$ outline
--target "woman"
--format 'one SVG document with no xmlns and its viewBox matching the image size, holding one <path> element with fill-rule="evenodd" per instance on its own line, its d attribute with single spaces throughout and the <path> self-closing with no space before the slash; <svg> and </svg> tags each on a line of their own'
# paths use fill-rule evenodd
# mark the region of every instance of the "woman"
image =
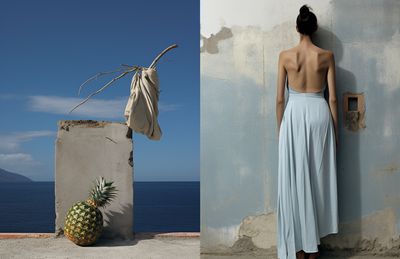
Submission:
<svg viewBox="0 0 400 259">
<path fill-rule="evenodd" d="M 276 100 L 276 110 L 279 144 L 277 218 L 277 245 L 279 258 L 317 258 L 320 238 L 329 234 L 338 232 L 337 188 L 336 175 L 336 151 L 338 147 L 338 128 L 335 79 L 335 67 L 334 56 L 332 52 L 318 47 L 312 43 L 311 36 L 318 28 L 316 16 L 309 9 L 307 5 L 303 5 L 297 18 L 297 30 L 300 35 L 300 43 L 293 48 L 282 51 L 279 56 L 277 93 Z M 286 76 L 288 83 L 288 101 L 285 109 L 284 95 Z M 324 97 L 325 81 L 327 81 L 329 93 L 329 106 Z"/>
</svg>

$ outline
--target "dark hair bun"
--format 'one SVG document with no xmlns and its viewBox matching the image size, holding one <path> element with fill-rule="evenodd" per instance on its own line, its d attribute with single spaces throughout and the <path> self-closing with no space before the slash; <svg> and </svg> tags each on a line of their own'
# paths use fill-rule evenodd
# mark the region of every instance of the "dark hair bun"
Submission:
<svg viewBox="0 0 400 259">
<path fill-rule="evenodd" d="M 311 36 L 317 29 L 318 28 L 317 19 L 314 13 L 310 11 L 311 8 L 305 4 L 306 5 L 301 6 L 296 22 L 299 33 L 306 35 L 310 35 Z"/>
<path fill-rule="evenodd" d="M 300 16 L 305 19 L 307 18 L 310 12 L 309 7 L 307 5 L 303 5 L 300 9 Z"/>
</svg>

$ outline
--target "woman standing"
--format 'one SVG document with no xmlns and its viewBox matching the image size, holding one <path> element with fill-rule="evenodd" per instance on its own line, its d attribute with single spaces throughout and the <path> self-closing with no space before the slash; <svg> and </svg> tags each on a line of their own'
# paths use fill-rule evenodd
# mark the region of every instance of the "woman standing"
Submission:
<svg viewBox="0 0 400 259">
<path fill-rule="evenodd" d="M 300 41 L 298 45 L 290 49 L 282 51 L 279 56 L 277 93 L 276 100 L 276 110 L 279 144 L 278 181 L 277 210 L 277 245 L 279 258 L 317 258 L 320 238 L 332 233 L 338 233 L 337 181 L 336 180 L 336 151 L 338 147 L 338 128 L 335 77 L 335 64 L 333 52 L 319 48 L 311 40 L 311 36 L 318 28 L 316 15 L 309 10 L 308 5 L 303 5 L 297 18 L 297 30 L 300 35 Z M 288 83 L 288 101 L 285 109 L 284 95 L 286 76 Z M 324 97 L 325 83 L 327 83 L 329 94 L 329 106 Z"/>
</svg>

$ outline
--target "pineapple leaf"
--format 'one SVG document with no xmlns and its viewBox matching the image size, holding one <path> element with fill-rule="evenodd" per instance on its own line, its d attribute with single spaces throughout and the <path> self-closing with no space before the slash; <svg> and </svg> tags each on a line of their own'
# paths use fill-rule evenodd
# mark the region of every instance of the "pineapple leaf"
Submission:
<svg viewBox="0 0 400 259">
<path fill-rule="evenodd" d="M 107 182 L 102 176 L 98 178 L 100 179 L 96 179 L 96 183 L 95 185 L 90 192 L 90 197 L 98 207 L 104 207 L 110 203 L 116 196 L 116 192 L 118 191 L 115 186 L 111 185 L 115 182 L 111 181 Z"/>
</svg>

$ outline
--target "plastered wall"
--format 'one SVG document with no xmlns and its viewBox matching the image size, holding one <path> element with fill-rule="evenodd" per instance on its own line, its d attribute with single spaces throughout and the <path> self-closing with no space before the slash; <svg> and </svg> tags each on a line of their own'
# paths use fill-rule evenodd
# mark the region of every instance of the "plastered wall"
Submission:
<svg viewBox="0 0 400 259">
<path fill-rule="evenodd" d="M 280 51 L 295 46 L 300 40 L 294 24 L 303 1 L 272 1 L 254 0 L 246 2 L 234 0 L 201 0 L 201 50 L 201 124 L 200 148 L 201 168 L 201 249 L 203 253 L 221 252 L 226 253 L 258 249 L 270 253 L 276 252 L 276 209 L 278 142 L 277 137 L 275 107 L 278 56 Z M 359 249 L 382 253 L 398 253 L 400 224 L 400 121 L 400 74 L 398 70 L 400 63 L 400 1 L 390 0 L 313 1 L 306 2 L 317 15 L 320 28 L 312 40 L 320 47 L 332 50 L 335 56 L 340 136 L 338 159 L 339 234 L 325 237 L 321 240 L 323 247 Z M 365 105 L 364 121 L 365 127 L 355 132 L 344 128 L 343 97 L 345 92 L 363 93 Z"/>
<path fill-rule="evenodd" d="M 86 120 L 88 121 L 59 121 L 57 138 L 55 142 L 55 200 L 56 218 L 55 231 L 57 235 L 61 235 L 64 229 L 65 217 L 70 207 L 77 201 L 85 201 L 94 185 L 95 181 L 102 175 L 106 181 L 112 181 L 117 190 L 116 197 L 104 208 L 99 208 L 103 215 L 103 228 L 102 237 L 110 238 L 133 239 L 133 174 L 132 167 L 129 163 L 130 153 L 133 149 L 132 140 L 126 137 L 128 127 L 123 123 Z"/>
</svg>

